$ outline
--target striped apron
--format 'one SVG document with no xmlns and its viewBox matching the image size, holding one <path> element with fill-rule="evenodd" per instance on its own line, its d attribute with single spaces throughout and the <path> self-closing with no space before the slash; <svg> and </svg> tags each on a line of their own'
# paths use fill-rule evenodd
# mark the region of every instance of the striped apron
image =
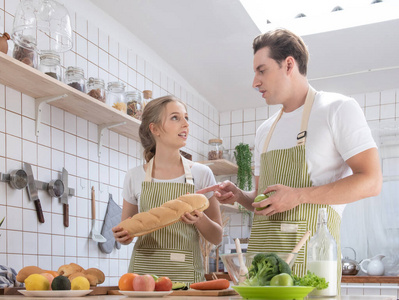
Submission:
<svg viewBox="0 0 399 300">
<path fill-rule="evenodd" d="M 136 241 L 133 252 L 128 271 L 140 274 L 153 274 L 159 276 L 167 276 L 173 281 L 189 283 L 197 282 L 205 280 L 202 259 L 202 255 L 199 243 L 199 234 L 195 226 L 191 224 L 186 224 L 180 221 L 166 227 L 140 237 Z M 140 199 L 140 212 L 144 212 L 161 205 L 170 200 L 175 199 L 182 195 L 189 193 L 194 193 L 194 184 L 188 160 L 183 157 L 181 157 L 185 173 L 186 183 L 156 182 L 152 182 L 152 177 L 153 159 L 150 160 L 146 172 L 145 179 L 142 184 L 142 189 Z"/>
<path fill-rule="evenodd" d="M 256 215 L 255 214 L 248 247 L 248 252 L 291 252 L 295 246 L 306 232 L 310 230 L 312 235 L 316 233 L 317 218 L 319 208 L 327 208 L 328 220 L 328 229 L 336 241 L 338 250 L 337 257 L 339 261 L 341 256 L 340 247 L 340 224 L 341 220 L 339 214 L 327 204 L 302 204 L 292 209 L 281 213 L 277 213 L 271 216 Z M 267 151 L 270 140 L 277 123 L 282 116 L 283 108 L 271 128 L 265 142 L 261 156 L 260 172 L 259 177 L 258 194 L 261 194 L 269 185 L 280 184 L 296 188 L 308 187 L 312 186 L 305 157 L 305 147 L 307 128 L 309 118 L 316 92 L 310 85 L 309 87 L 302 116 L 301 127 L 300 132 L 297 137 L 297 146 L 287 149 L 282 149 Z M 294 274 L 302 276 L 306 273 L 307 255 L 307 243 L 299 253 L 292 269 Z M 338 263 L 338 280 L 337 285 L 339 294 L 340 290 L 341 272 L 341 263 Z"/>
</svg>

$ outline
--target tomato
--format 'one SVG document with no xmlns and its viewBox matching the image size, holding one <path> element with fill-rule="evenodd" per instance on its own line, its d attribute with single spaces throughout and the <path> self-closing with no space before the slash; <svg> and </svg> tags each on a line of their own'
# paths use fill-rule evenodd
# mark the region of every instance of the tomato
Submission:
<svg viewBox="0 0 399 300">
<path fill-rule="evenodd" d="M 120 277 L 118 284 L 119 289 L 123 291 L 134 291 L 133 284 L 133 280 L 140 275 L 133 273 L 126 273 Z"/>
<path fill-rule="evenodd" d="M 286 273 L 281 273 L 277 275 L 276 275 L 272 278 L 270 282 L 270 286 L 293 286 L 293 281 L 292 276 Z"/>
<path fill-rule="evenodd" d="M 269 196 L 270 195 L 260 194 L 259 195 L 258 194 L 254 200 L 255 203 L 258 202 L 262 201 L 268 198 Z M 264 209 L 268 206 L 264 207 L 260 207 L 254 208 L 259 211 Z"/>
</svg>

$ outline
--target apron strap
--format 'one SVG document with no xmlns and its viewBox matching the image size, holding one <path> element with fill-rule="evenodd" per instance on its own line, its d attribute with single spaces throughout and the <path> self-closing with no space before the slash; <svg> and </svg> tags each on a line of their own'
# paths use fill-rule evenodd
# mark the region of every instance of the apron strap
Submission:
<svg viewBox="0 0 399 300">
<path fill-rule="evenodd" d="M 181 157 L 185 174 L 186 183 L 194 185 L 193 177 L 191 171 L 190 165 L 188 160 L 182 156 Z M 154 156 L 148 163 L 144 181 L 151 182 L 152 180 L 152 170 L 153 168 Z"/>
<path fill-rule="evenodd" d="M 300 145 L 305 144 L 306 140 L 308 122 L 311 110 L 314 100 L 316 92 L 314 88 L 309 85 L 309 87 L 307 95 L 305 100 L 304 109 L 302 115 L 301 125 L 299 134 L 297 136 L 297 145 Z M 268 134 L 263 147 L 262 153 L 266 152 L 272 136 L 278 121 L 279 121 L 283 113 L 283 108 L 282 108 L 279 113 L 279 114 L 274 122 L 271 127 Z"/>
</svg>

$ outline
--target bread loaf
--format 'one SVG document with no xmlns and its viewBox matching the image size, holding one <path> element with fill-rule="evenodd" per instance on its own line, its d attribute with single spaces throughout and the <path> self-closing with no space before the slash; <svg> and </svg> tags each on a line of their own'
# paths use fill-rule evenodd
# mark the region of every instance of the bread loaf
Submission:
<svg viewBox="0 0 399 300">
<path fill-rule="evenodd" d="M 203 194 L 187 194 L 182 196 L 181 196 L 176 199 L 168 201 L 159 207 L 153 208 L 149 211 L 136 214 L 132 218 L 122 221 L 118 226 L 128 231 L 130 236 L 141 236 L 152 232 L 172 224 L 178 222 L 184 213 L 188 212 L 191 213 L 195 210 L 203 211 L 209 207 L 209 201 Z"/>
<path fill-rule="evenodd" d="M 81 272 L 85 269 L 79 265 L 74 263 L 71 263 L 67 265 L 63 265 L 59 267 L 58 272 L 59 274 L 67 277 L 72 274 L 77 272 Z"/>
</svg>

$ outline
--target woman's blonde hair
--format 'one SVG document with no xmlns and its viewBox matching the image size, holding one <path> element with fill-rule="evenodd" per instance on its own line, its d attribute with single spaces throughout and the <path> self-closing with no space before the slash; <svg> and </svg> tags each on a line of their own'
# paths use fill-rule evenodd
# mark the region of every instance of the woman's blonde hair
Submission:
<svg viewBox="0 0 399 300">
<path fill-rule="evenodd" d="M 165 111 L 166 105 L 171 102 L 180 102 L 187 110 L 185 103 L 173 96 L 169 95 L 154 99 L 147 103 L 143 111 L 141 124 L 139 128 L 139 135 L 141 143 L 144 149 L 144 157 L 146 162 L 150 161 L 152 157 L 154 157 L 156 150 L 156 142 L 154 137 L 150 129 L 150 124 L 152 123 L 162 128 L 162 118 Z"/>
</svg>

